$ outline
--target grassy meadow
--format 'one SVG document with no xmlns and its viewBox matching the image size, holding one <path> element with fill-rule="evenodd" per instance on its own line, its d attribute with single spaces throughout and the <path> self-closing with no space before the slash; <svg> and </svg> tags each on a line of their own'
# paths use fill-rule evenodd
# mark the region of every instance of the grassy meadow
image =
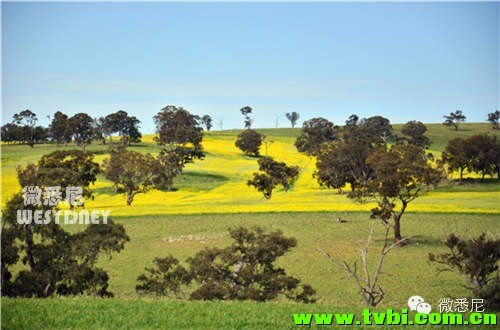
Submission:
<svg viewBox="0 0 500 330">
<path fill-rule="evenodd" d="M 203 142 L 207 155 L 204 160 L 187 165 L 184 174 L 176 179 L 173 191 L 154 190 L 137 196 L 131 206 L 126 206 L 125 194 L 115 193 L 111 183 L 100 176 L 93 187 L 95 198 L 86 202 L 85 209 L 110 210 L 114 220 L 124 225 L 131 240 L 120 254 L 101 258 L 98 264 L 109 272 L 110 289 L 116 296 L 111 299 L 98 299 L 90 297 L 38 299 L 2 299 L 2 329 L 114 328 L 118 329 L 155 328 L 222 328 L 253 329 L 294 328 L 292 313 L 316 312 L 321 313 L 348 312 L 360 314 L 364 307 L 353 280 L 341 269 L 329 262 L 317 249 L 322 249 L 343 260 L 353 262 L 360 259 L 360 250 L 368 233 L 370 204 L 356 204 L 338 192 L 320 187 L 312 176 L 315 169 L 314 159 L 298 153 L 293 144 L 301 129 L 258 129 L 266 136 L 267 146 L 261 147 L 261 152 L 290 165 L 298 165 L 301 171 L 299 179 L 289 191 L 275 191 L 271 200 L 265 200 L 259 192 L 245 184 L 258 167 L 256 158 L 245 156 L 233 145 L 239 130 L 206 132 Z M 135 291 L 136 279 L 155 258 L 172 254 L 182 261 L 207 246 L 224 246 L 230 242 L 227 228 L 239 226 L 261 226 L 270 230 L 282 230 L 285 235 L 296 237 L 299 245 L 279 261 L 288 273 L 312 285 L 317 291 L 317 305 L 294 304 L 281 300 L 269 303 L 235 302 L 185 302 L 169 297 L 161 298 L 141 297 Z M 470 294 L 463 286 L 463 280 L 451 272 L 438 273 L 436 266 L 428 262 L 428 253 L 444 251 L 442 241 L 451 231 L 469 238 L 484 232 L 500 237 L 500 191 L 497 179 L 488 179 L 481 183 L 473 172 L 465 175 L 476 180 L 460 186 L 451 180 L 444 182 L 435 190 L 411 203 L 402 221 L 402 232 L 410 244 L 392 251 L 386 258 L 380 283 L 387 295 L 376 310 L 405 308 L 409 296 L 420 295 L 436 309 L 440 298 L 464 298 Z M 16 177 L 16 167 L 37 161 L 42 155 L 61 148 L 71 149 L 76 146 L 37 145 L 33 147 L 3 144 L 2 149 L 2 206 L 19 188 Z M 462 124 L 457 132 L 436 124 L 429 124 L 427 134 L 432 142 L 430 149 L 437 157 L 449 139 L 487 132 L 495 134 L 487 124 Z M 377 225 L 368 257 L 370 265 L 374 265 L 383 237 L 383 226 Z M 152 135 L 146 135 L 141 143 L 130 148 L 137 151 L 156 153 L 161 149 L 154 144 Z M 95 144 L 88 147 L 100 164 L 107 156 L 107 146 Z M 345 219 L 346 223 L 336 223 L 338 217 Z M 402 125 L 394 125 L 397 133 Z"/>
</svg>

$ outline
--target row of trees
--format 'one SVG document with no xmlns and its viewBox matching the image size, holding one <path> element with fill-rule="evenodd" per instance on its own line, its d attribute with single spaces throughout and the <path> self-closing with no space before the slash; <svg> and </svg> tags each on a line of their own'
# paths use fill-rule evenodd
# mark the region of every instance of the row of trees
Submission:
<svg viewBox="0 0 500 330">
<path fill-rule="evenodd" d="M 442 154 L 442 162 L 446 164 L 449 170 L 459 172 L 459 183 L 462 183 L 464 171 L 480 173 L 483 180 L 486 175 L 492 176 L 496 174 L 500 180 L 500 141 L 495 136 L 484 134 L 482 135 L 475 135 L 468 138 L 456 138 L 449 140 Z"/>
<path fill-rule="evenodd" d="M 60 111 L 56 111 L 48 128 L 35 125 L 38 121 L 37 115 L 30 110 L 25 110 L 13 116 L 13 121 L 2 126 L 1 131 L 2 142 L 19 143 L 27 144 L 33 147 L 35 143 L 53 142 L 60 144 L 66 144 L 73 141 L 84 148 L 94 140 L 98 140 L 105 144 L 108 136 L 112 144 L 112 135 L 118 135 L 122 144 L 129 144 L 139 142 L 142 136 L 139 130 L 140 121 L 134 116 L 129 116 L 127 112 L 121 110 L 103 117 L 95 119 L 85 113 L 78 113 L 70 117 Z"/>
<path fill-rule="evenodd" d="M 139 129 L 140 120 L 133 116 L 129 116 L 127 112 L 120 110 L 103 117 L 93 118 L 85 113 L 78 113 L 71 117 L 59 111 L 55 113 L 51 123 L 48 128 L 36 124 L 39 120 L 35 113 L 28 109 L 14 114 L 12 122 L 6 124 L 1 127 L 1 140 L 8 143 L 20 143 L 32 146 L 37 143 L 44 143 L 53 141 L 57 143 L 67 143 L 73 140 L 79 145 L 84 147 L 93 140 L 98 140 L 105 144 L 108 137 L 112 144 L 112 135 L 118 135 L 122 144 L 128 144 L 140 142 L 141 136 Z M 460 109 L 445 116 L 444 125 L 458 130 L 459 124 L 465 121 L 466 117 Z M 209 132 L 213 126 L 213 121 L 210 115 L 199 116 L 195 115 L 194 119 L 199 127 L 203 127 Z M 250 116 L 253 110 L 251 106 L 244 106 L 239 110 L 244 117 L 244 127 L 250 130 L 254 120 Z M 488 114 L 487 121 L 491 123 L 493 129 L 499 130 L 500 110 Z M 300 117 L 299 113 L 295 112 L 286 113 L 286 117 L 290 122 L 293 129 L 296 125 Z M 306 121 L 303 126 L 320 127 L 327 130 L 330 128 L 323 126 L 319 123 L 313 123 Z M 304 141 L 298 141 L 300 149 L 308 147 L 300 145 Z M 329 125 L 326 122 L 322 124 Z"/>
</svg>

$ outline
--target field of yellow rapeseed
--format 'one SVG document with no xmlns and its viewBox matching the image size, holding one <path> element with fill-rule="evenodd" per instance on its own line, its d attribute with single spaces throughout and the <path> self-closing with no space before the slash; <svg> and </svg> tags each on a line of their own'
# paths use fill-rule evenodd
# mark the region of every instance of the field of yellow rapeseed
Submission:
<svg viewBox="0 0 500 330">
<path fill-rule="evenodd" d="M 117 216 L 159 214 L 235 213 L 258 212 L 279 212 L 334 211 L 341 212 L 370 210 L 374 204 L 358 204 L 335 191 L 320 187 L 313 177 L 315 166 L 314 159 L 296 151 L 291 139 L 276 137 L 266 147 L 261 147 L 261 153 L 271 156 L 290 165 L 300 166 L 300 176 L 293 188 L 286 192 L 279 189 L 275 190 L 271 200 L 267 200 L 252 187 L 247 187 L 246 182 L 258 168 L 256 158 L 244 156 L 234 145 L 235 136 L 208 133 L 204 138 L 203 146 L 207 153 L 205 159 L 186 166 L 184 176 L 177 178 L 174 191 L 166 191 L 152 190 L 144 194 L 138 194 L 131 206 L 126 206 L 125 193 L 118 194 L 113 191 L 112 184 L 101 176 L 94 186 L 95 198 L 86 202 L 86 208 L 111 210 L 111 214 Z M 473 189 L 468 191 L 448 189 L 444 192 L 439 189 L 418 199 L 409 206 L 408 212 L 445 212 L 500 213 L 499 203 L 500 193 L 497 189 Z M 26 162 L 21 158 L 13 159 L 3 166 L 2 181 L 2 201 L 3 205 L 14 192 L 19 191 L 16 175 L 15 166 Z M 142 142 L 153 148 L 153 135 L 145 135 Z M 100 154 L 95 157 L 101 163 L 107 154 Z"/>
</svg>

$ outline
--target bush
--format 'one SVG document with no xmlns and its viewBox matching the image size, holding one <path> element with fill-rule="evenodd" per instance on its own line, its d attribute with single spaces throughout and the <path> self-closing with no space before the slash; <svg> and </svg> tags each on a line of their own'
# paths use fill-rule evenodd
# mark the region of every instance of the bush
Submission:
<svg viewBox="0 0 500 330">
<path fill-rule="evenodd" d="M 445 241 L 445 245 L 449 248 L 450 252 L 437 255 L 430 253 L 429 260 L 446 266 L 440 271 L 447 270 L 453 271 L 464 277 L 467 282 L 466 288 L 472 291 L 475 296 L 486 300 L 487 308 L 499 310 L 500 304 L 500 279 L 498 275 L 498 262 L 500 258 L 500 239 L 495 239 L 487 240 L 484 232 L 478 237 L 470 240 L 462 239 L 451 233 Z M 492 275 L 496 272 L 496 276 Z"/>
<path fill-rule="evenodd" d="M 281 231 L 266 233 L 263 229 L 258 227 L 252 230 L 242 227 L 229 230 L 233 243 L 225 248 L 208 248 L 199 252 L 193 257 L 188 259 L 189 269 L 184 268 L 177 259 L 171 256 L 163 259 L 155 258 L 156 268 L 146 268 L 147 273 L 137 277 L 140 284 L 135 287 L 138 292 L 149 293 L 158 295 L 179 294 L 183 295 L 182 286 L 189 287 L 192 281 L 197 282 L 197 287 L 188 296 L 193 300 L 246 300 L 265 301 L 275 299 L 281 294 L 289 299 L 307 303 L 314 302 L 315 290 L 309 285 L 300 285 L 300 280 L 292 276 L 287 275 L 284 269 L 274 265 L 275 260 L 297 245 L 296 239 L 284 237 Z"/>
</svg>

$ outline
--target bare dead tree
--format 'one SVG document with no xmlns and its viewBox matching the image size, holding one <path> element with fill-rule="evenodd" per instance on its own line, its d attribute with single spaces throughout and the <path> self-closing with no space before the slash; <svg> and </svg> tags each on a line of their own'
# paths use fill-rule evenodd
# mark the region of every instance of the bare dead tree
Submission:
<svg viewBox="0 0 500 330">
<path fill-rule="evenodd" d="M 363 274 L 358 274 L 358 265 L 356 261 L 351 265 L 342 259 L 342 261 L 334 257 L 325 251 L 318 248 L 318 250 L 330 260 L 335 265 L 343 269 L 355 280 L 361 296 L 367 305 L 375 307 L 384 299 L 384 292 L 382 288 L 378 283 L 385 256 L 394 248 L 400 246 L 400 241 L 389 245 L 389 238 L 388 238 L 391 225 L 388 223 L 383 222 L 385 229 L 384 244 L 380 251 L 377 265 L 372 277 L 371 276 L 367 261 L 368 250 L 371 243 L 374 230 L 375 222 L 372 222 L 366 244 L 361 251 L 362 270 Z"/>
</svg>

